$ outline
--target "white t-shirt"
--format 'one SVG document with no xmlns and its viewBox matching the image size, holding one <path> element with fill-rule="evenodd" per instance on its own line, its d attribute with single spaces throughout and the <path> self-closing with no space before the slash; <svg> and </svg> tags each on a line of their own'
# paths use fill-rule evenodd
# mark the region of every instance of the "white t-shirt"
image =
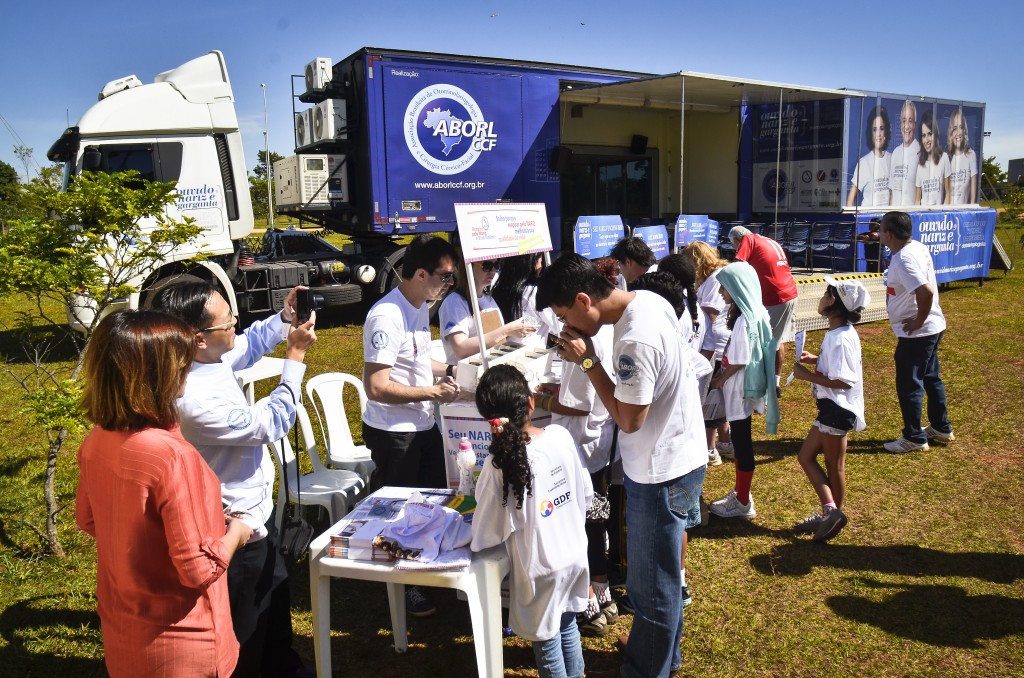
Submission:
<svg viewBox="0 0 1024 678">
<path fill-rule="evenodd" d="M 918 140 L 914 138 L 909 146 L 901 144 L 891 154 L 890 173 L 891 205 L 896 206 L 904 206 L 914 204 L 916 193 L 916 176 L 919 165 L 918 158 L 920 147 Z"/>
<path fill-rule="evenodd" d="M 698 307 L 716 309 L 718 313 L 714 322 L 712 323 L 708 314 L 704 312 L 706 331 L 700 349 L 705 350 L 715 350 L 716 357 L 720 357 L 723 351 L 731 333 L 727 325 L 727 318 L 729 306 L 720 293 L 721 287 L 717 280 L 719 269 L 711 273 L 697 290 Z"/>
<path fill-rule="evenodd" d="M 731 421 L 738 421 L 751 417 L 753 412 L 764 413 L 764 398 L 752 399 L 744 398 L 744 378 L 745 366 L 726 380 L 722 387 L 726 420 Z M 741 365 L 746 366 L 750 360 L 750 346 L 745 317 L 741 315 L 735 322 L 731 336 L 723 354 L 722 363 L 723 370 L 732 365 Z"/>
<path fill-rule="evenodd" d="M 523 316 L 534 320 L 539 324 L 534 336 L 535 342 L 541 345 L 545 344 L 548 334 L 558 335 L 561 331 L 560 324 L 554 312 L 550 307 L 538 312 L 536 308 L 536 299 L 537 287 L 533 285 L 526 285 L 523 290 L 522 309 Z"/>
<path fill-rule="evenodd" d="M 946 154 L 942 153 L 938 162 L 933 161 L 931 157 L 927 158 L 925 166 L 918 165 L 916 180 L 917 186 L 922 192 L 920 205 L 925 206 L 942 205 L 942 194 L 944 187 L 944 179 L 950 175 L 949 160 Z"/>
<path fill-rule="evenodd" d="M 364 324 L 363 335 L 364 362 L 391 367 L 390 380 L 400 384 L 417 387 L 432 386 L 433 378 L 429 346 L 431 339 L 427 304 L 415 309 L 397 287 L 372 306 Z M 399 404 L 386 404 L 370 400 L 362 416 L 363 422 L 377 429 L 393 432 L 427 431 L 434 423 L 433 406 L 428 400 Z"/>
<path fill-rule="evenodd" d="M 829 399 L 845 410 L 853 413 L 857 417 L 854 430 L 859 431 L 866 429 L 864 407 L 861 345 L 857 331 L 851 324 L 827 331 L 823 339 L 815 372 L 833 380 L 838 380 L 850 385 L 850 389 L 834 389 L 812 383 L 812 393 L 816 399 Z"/>
<path fill-rule="evenodd" d="M 977 159 L 972 148 L 965 154 L 954 154 L 949 157 L 950 175 L 950 205 L 968 204 L 971 202 L 971 185 L 978 172 Z"/>
<path fill-rule="evenodd" d="M 703 418 L 696 376 L 684 352 L 678 320 L 668 302 L 654 292 L 639 290 L 614 326 L 614 364 L 617 380 L 614 396 L 619 402 L 636 405 L 650 405 L 645 421 L 638 431 L 631 433 L 619 432 L 618 441 L 624 472 L 633 481 L 642 484 L 654 484 L 677 478 L 707 463 Z"/>
<path fill-rule="evenodd" d="M 682 315 L 679 319 L 683 340 L 685 345 L 699 352 L 702 347 L 708 325 L 706 314 L 700 309 L 698 300 L 697 305 L 697 316 L 695 320 L 690 314 L 688 303 L 684 305 L 684 310 Z M 684 299 L 688 298 L 688 292 L 684 289 Z"/>
<path fill-rule="evenodd" d="M 589 473 L 597 473 L 610 462 L 614 422 L 587 375 L 580 366 L 569 362 L 563 362 L 563 369 L 558 396 L 558 401 L 564 406 L 590 413 L 585 416 L 574 416 L 552 413 L 552 423 L 566 428 L 578 445 L 582 463 Z M 593 338 L 595 356 L 601 361 L 599 367 L 605 371 L 614 382 L 615 377 L 611 358 L 612 354 L 613 328 L 609 324 L 601 327 Z"/>
<path fill-rule="evenodd" d="M 510 591 L 509 626 L 519 636 L 532 641 L 547 640 L 559 634 L 561 615 L 565 612 L 583 612 L 588 602 L 589 574 L 587 555 L 587 539 L 584 527 L 586 512 L 593 494 L 590 478 L 581 465 L 570 433 L 558 425 L 551 425 L 527 445 L 527 454 L 533 476 L 533 490 L 524 497 L 522 508 L 516 510 L 516 499 L 510 487 L 506 505 L 502 505 L 504 478 L 488 457 L 477 483 L 475 495 L 477 503 L 472 523 L 472 550 L 477 551 L 504 543 L 510 558 Z"/>
<path fill-rule="evenodd" d="M 887 295 L 887 311 L 894 332 L 897 337 L 924 337 L 933 335 L 946 329 L 946 322 L 939 304 L 939 297 L 935 272 L 931 255 L 927 247 L 920 242 L 910 241 L 898 252 L 892 254 L 889 267 L 885 275 Z M 908 334 L 902 329 L 903 322 L 916 316 L 918 310 L 915 292 L 921 285 L 929 285 L 933 293 L 932 306 L 923 326 L 912 334 Z"/>
<path fill-rule="evenodd" d="M 869 207 L 873 206 L 880 207 L 889 205 L 890 199 L 890 165 L 891 155 L 885 150 L 881 158 L 871 151 L 860 159 L 854 173 L 853 181 L 861 195 L 861 206 Z"/>
<path fill-rule="evenodd" d="M 460 360 L 455 353 L 449 338 L 453 333 L 463 333 L 469 338 L 477 338 L 477 329 L 469 302 L 457 292 L 452 292 L 446 296 L 438 311 L 438 317 L 447 364 L 457 364 Z M 488 293 L 478 297 L 478 304 L 481 312 L 490 309 L 497 311 L 500 324 L 505 322 L 495 301 Z"/>
</svg>

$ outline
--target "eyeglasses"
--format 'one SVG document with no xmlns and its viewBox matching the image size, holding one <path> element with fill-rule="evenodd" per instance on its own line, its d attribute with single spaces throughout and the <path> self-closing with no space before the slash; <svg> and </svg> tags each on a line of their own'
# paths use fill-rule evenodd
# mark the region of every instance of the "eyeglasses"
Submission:
<svg viewBox="0 0 1024 678">
<path fill-rule="evenodd" d="M 567 307 L 565 312 L 561 315 L 556 315 L 556 318 L 560 323 L 565 324 L 566 322 L 566 316 L 568 312 L 575 304 L 577 300 L 574 298 L 571 304 Z"/>
<path fill-rule="evenodd" d="M 492 272 L 499 272 L 501 267 L 499 262 L 492 261 L 484 261 L 479 263 L 481 270 L 486 273 Z"/>
<path fill-rule="evenodd" d="M 238 320 L 238 316 L 233 316 L 230 322 L 223 323 L 199 330 L 202 333 L 225 330 L 232 330 L 237 324 Z"/>
<path fill-rule="evenodd" d="M 436 275 L 440 278 L 441 282 L 446 284 L 454 281 L 457 271 L 453 270 L 446 273 L 440 274 L 434 271 L 434 275 Z"/>
</svg>

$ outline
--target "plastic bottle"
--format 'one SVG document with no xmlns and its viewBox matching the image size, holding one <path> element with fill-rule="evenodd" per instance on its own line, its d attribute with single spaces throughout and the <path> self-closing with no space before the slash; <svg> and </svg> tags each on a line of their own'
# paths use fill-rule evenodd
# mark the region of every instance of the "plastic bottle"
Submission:
<svg viewBox="0 0 1024 678">
<path fill-rule="evenodd" d="M 476 466 L 476 455 L 467 436 L 463 436 L 460 441 L 458 454 L 457 458 L 460 471 L 460 483 L 457 491 L 459 495 L 473 496 L 475 492 L 475 485 L 474 470 Z"/>
</svg>

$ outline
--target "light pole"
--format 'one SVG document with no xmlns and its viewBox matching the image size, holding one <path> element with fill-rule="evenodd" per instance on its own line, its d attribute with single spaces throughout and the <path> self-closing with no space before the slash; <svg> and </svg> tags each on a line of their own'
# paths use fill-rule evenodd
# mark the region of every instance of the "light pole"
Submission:
<svg viewBox="0 0 1024 678">
<path fill-rule="evenodd" d="M 272 193 L 272 170 L 270 162 L 269 145 L 268 120 L 267 109 L 266 83 L 260 83 L 263 95 L 264 121 L 264 128 L 263 132 L 265 143 L 265 161 L 267 188 L 268 214 L 267 220 L 268 227 L 272 228 L 274 220 Z"/>
</svg>

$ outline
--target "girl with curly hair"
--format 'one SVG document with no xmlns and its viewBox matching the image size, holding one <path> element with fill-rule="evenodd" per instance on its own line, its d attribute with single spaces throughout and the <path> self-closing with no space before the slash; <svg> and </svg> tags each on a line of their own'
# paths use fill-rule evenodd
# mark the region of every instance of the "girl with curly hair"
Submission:
<svg viewBox="0 0 1024 678">
<path fill-rule="evenodd" d="M 490 458 L 478 479 L 471 548 L 477 551 L 504 543 L 511 560 L 509 625 L 516 634 L 532 641 L 540 676 L 583 677 L 584 667 L 576 615 L 587 608 L 589 577 L 584 519 L 593 494 L 590 479 L 580 462 L 576 445 L 568 431 L 557 424 L 542 429 L 533 425 L 534 398 L 523 375 L 513 365 L 495 365 L 484 374 L 477 387 L 476 402 L 480 414 L 489 421 L 492 431 Z"/>
</svg>

